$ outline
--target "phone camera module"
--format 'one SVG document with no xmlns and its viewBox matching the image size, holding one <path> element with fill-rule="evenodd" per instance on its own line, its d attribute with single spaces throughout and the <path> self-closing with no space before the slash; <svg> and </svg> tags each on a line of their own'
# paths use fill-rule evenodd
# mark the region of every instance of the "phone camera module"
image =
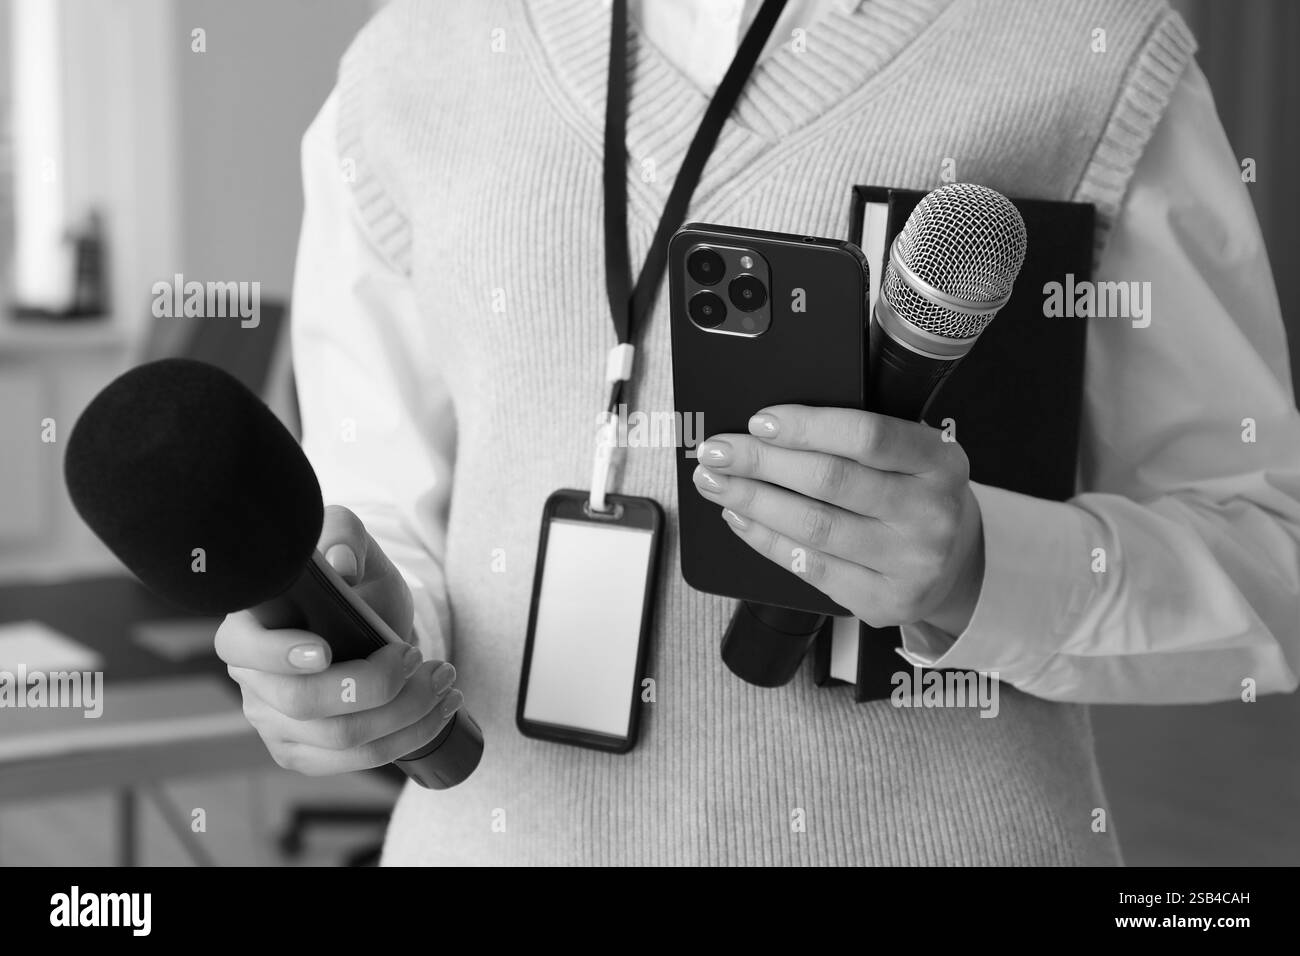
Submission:
<svg viewBox="0 0 1300 956">
<path fill-rule="evenodd" d="M 717 284 L 723 277 L 725 273 L 725 264 L 722 256 L 713 249 L 705 248 L 700 248 L 693 251 L 687 259 L 687 270 L 692 279 L 700 285 L 709 286 Z"/>
<path fill-rule="evenodd" d="M 689 313 L 692 320 L 696 325 L 705 328 L 716 328 L 725 320 L 727 313 L 727 308 L 721 297 L 710 291 L 698 291 L 689 301 Z"/>
<path fill-rule="evenodd" d="M 730 284 L 728 290 L 730 300 L 735 307 L 743 312 L 752 312 L 762 307 L 767 301 L 767 290 L 761 281 L 753 275 L 744 274 L 736 277 Z"/>
</svg>

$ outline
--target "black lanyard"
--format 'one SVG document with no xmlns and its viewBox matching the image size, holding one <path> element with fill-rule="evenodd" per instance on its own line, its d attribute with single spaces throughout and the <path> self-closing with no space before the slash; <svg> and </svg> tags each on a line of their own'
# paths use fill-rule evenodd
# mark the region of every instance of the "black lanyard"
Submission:
<svg viewBox="0 0 1300 956">
<path fill-rule="evenodd" d="M 683 222 L 689 202 L 723 126 L 788 0 L 764 0 L 706 110 L 671 189 L 644 264 L 633 288 L 627 232 L 627 154 L 626 137 L 628 0 L 613 0 L 605 125 L 604 162 L 604 206 L 606 282 L 611 313 L 619 344 L 632 343 L 637 329 L 649 314 L 665 270 L 669 240 Z M 624 382 L 613 383 L 608 411 L 615 412 L 622 399 Z"/>
</svg>

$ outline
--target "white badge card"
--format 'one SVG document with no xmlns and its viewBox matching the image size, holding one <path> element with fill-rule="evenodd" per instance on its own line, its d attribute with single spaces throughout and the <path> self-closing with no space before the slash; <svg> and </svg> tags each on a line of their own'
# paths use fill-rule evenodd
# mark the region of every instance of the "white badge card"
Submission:
<svg viewBox="0 0 1300 956">
<path fill-rule="evenodd" d="M 550 496 L 544 508 L 515 723 L 526 736 L 621 753 L 631 750 L 637 738 L 641 682 L 646 660 L 663 515 L 652 499 L 609 494 L 604 512 L 591 509 L 589 492 L 562 489 Z"/>
</svg>

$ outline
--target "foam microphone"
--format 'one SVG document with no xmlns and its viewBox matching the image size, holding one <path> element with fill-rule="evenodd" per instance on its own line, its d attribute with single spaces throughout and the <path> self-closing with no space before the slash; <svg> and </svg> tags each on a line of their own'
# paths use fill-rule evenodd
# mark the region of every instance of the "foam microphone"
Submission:
<svg viewBox="0 0 1300 956">
<path fill-rule="evenodd" d="M 915 207 L 891 247 L 870 329 L 867 371 L 867 410 L 918 422 L 937 392 L 1009 298 L 1027 249 L 1027 236 L 1023 219 L 1011 201 L 991 188 L 958 182 L 930 192 Z M 748 682 L 765 687 L 781 686 L 791 680 L 827 622 L 824 615 L 741 601 L 724 637 L 721 656 L 730 669 Z"/>
<path fill-rule="evenodd" d="M 868 410 L 918 422 L 946 380 L 1009 299 L 1027 249 L 1025 223 L 1014 205 L 998 191 L 974 184 L 955 183 L 927 193 L 916 206 L 891 246 L 871 324 L 867 400 Z"/>
<path fill-rule="evenodd" d="M 265 626 L 301 626 L 328 641 L 335 661 L 362 658 L 389 644 L 406 644 L 334 571 L 316 549 L 325 514 L 318 480 L 299 445 L 265 404 L 232 376 L 213 366 L 192 360 L 166 359 L 131 369 L 108 385 L 84 410 L 70 435 L 65 460 L 65 480 L 74 505 L 91 529 L 150 590 L 193 613 L 224 614 L 249 608 Z M 473 718 L 462 708 L 429 744 L 395 762 L 411 779 L 430 789 L 447 789 L 465 780 L 477 766 L 483 750 L 482 733 Z M 296 620 L 285 622 L 285 607 L 296 613 Z"/>
</svg>

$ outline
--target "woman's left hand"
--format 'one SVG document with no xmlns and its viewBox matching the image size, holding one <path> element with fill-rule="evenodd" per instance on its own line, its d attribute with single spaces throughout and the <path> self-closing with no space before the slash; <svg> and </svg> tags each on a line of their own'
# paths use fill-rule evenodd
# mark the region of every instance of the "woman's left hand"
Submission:
<svg viewBox="0 0 1300 956">
<path fill-rule="evenodd" d="M 966 629 L 984 579 L 981 511 L 969 484 L 969 463 L 962 449 L 929 426 L 864 411 L 779 404 L 762 410 L 749 421 L 749 434 L 714 435 L 701 445 L 694 481 L 701 494 L 724 507 L 723 518 L 750 547 L 803 578 L 860 619 L 876 627 L 926 621 L 954 636 Z"/>
</svg>

